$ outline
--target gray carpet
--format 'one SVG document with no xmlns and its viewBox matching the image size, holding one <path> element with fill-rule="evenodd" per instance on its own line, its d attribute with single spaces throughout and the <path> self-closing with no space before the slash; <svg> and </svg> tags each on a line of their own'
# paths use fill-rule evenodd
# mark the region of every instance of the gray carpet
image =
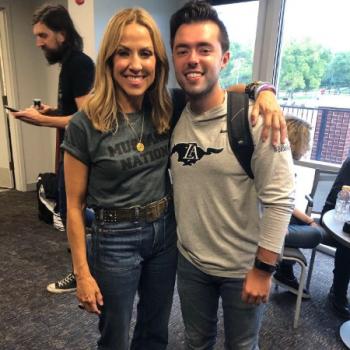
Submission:
<svg viewBox="0 0 350 350">
<path fill-rule="evenodd" d="M 35 194 L 9 191 L 0 193 L 0 315 L 0 350 L 31 350 L 62 349 L 81 350 L 94 349 L 98 335 L 97 326 L 97 317 L 80 310 L 73 294 L 52 295 L 46 291 L 47 283 L 64 276 L 70 267 L 70 257 L 66 249 L 67 245 L 65 234 L 38 220 Z M 311 285 L 312 300 L 303 302 L 299 327 L 296 331 L 292 327 L 294 313 L 295 297 L 280 289 L 277 291 L 273 290 L 265 315 L 260 337 L 260 349 L 265 350 L 293 349 L 298 350 L 319 349 L 344 349 L 338 334 L 338 329 L 342 322 L 330 311 L 327 299 L 327 295 L 331 280 L 333 259 L 321 253 L 317 253 L 314 273 Z M 183 328 L 177 293 L 176 293 L 170 323 L 169 350 L 183 350 Z M 222 315 L 220 310 L 218 338 L 216 349 L 224 349 Z"/>
</svg>

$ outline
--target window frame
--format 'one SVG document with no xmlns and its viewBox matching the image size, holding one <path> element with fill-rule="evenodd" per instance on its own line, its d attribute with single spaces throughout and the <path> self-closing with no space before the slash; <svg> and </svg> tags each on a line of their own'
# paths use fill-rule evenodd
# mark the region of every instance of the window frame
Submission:
<svg viewBox="0 0 350 350">
<path fill-rule="evenodd" d="M 258 1 L 259 3 L 257 26 L 253 60 L 252 75 L 253 80 L 269 81 L 275 84 L 278 82 L 278 68 L 280 48 L 283 25 L 283 19 L 285 4 L 285 0 L 212 0 L 211 3 L 214 6 L 228 4 L 232 4 L 245 2 Z"/>
</svg>

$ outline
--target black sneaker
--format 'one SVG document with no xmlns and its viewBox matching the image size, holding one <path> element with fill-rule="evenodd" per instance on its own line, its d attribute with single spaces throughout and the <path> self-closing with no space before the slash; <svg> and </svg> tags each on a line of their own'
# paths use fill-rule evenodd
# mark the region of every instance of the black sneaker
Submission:
<svg viewBox="0 0 350 350">
<path fill-rule="evenodd" d="M 336 315 L 337 315 L 342 318 L 346 319 L 350 319 L 350 307 L 347 299 L 345 298 L 338 298 L 336 297 L 332 287 L 328 295 L 328 299 L 332 308 Z"/>
<path fill-rule="evenodd" d="M 294 276 L 288 277 L 278 272 L 276 272 L 273 276 L 273 282 L 282 287 L 286 289 L 290 292 L 296 295 L 298 295 L 299 284 L 297 280 Z M 305 288 L 303 291 L 302 298 L 305 299 L 310 299 L 311 297 L 309 293 Z"/>
<path fill-rule="evenodd" d="M 68 275 L 59 281 L 52 283 L 47 286 L 47 291 L 51 292 L 52 293 L 59 293 L 74 292 L 76 289 L 76 281 L 75 277 L 73 273 L 69 273 Z"/>
</svg>

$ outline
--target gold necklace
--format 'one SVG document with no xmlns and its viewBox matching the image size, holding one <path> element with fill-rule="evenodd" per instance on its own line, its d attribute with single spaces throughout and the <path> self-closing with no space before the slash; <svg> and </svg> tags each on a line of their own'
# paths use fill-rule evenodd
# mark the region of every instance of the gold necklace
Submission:
<svg viewBox="0 0 350 350">
<path fill-rule="evenodd" d="M 143 142 L 142 141 L 144 126 L 144 112 L 142 115 L 142 123 L 140 137 L 138 137 L 137 133 L 134 128 L 129 121 L 127 117 L 126 119 L 127 123 L 131 130 L 134 134 L 138 140 L 137 144 L 136 145 L 136 150 L 141 153 L 142 152 L 144 151 L 145 147 Z"/>
</svg>

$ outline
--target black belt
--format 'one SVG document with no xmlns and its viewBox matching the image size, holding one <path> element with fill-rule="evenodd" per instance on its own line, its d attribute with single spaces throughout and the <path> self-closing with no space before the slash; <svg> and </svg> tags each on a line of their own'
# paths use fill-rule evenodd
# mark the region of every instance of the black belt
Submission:
<svg viewBox="0 0 350 350">
<path fill-rule="evenodd" d="M 158 220 L 167 210 L 172 197 L 168 196 L 154 202 L 149 203 L 144 206 L 136 206 L 128 208 L 99 208 L 95 209 L 96 219 L 98 221 L 103 221 L 107 223 L 117 223 L 123 221 L 131 221 L 144 220 L 147 222 L 152 222 Z"/>
</svg>

